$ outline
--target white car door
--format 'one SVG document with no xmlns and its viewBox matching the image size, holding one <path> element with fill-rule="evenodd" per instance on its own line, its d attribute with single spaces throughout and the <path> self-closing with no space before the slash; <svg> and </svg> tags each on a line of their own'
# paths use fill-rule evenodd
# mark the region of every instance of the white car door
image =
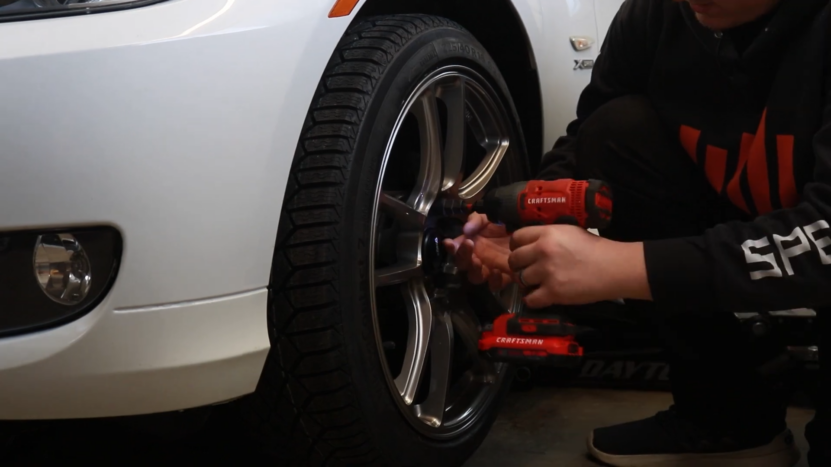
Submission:
<svg viewBox="0 0 831 467">
<path fill-rule="evenodd" d="M 608 27 L 624 0 L 512 0 L 522 18 L 533 47 L 539 75 L 544 113 L 544 148 L 552 147 L 557 138 L 564 134 L 567 126 L 575 117 L 577 103 L 581 92 L 589 82 L 594 61 L 598 55 Z"/>
</svg>

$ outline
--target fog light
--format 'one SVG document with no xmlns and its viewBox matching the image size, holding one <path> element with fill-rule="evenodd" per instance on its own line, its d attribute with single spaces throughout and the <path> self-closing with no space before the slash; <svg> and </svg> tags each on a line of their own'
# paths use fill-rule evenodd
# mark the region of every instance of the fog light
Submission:
<svg viewBox="0 0 831 467">
<path fill-rule="evenodd" d="M 40 235 L 36 242 L 34 258 L 34 265 L 35 273 L 41 288 L 48 297 L 61 304 L 70 305 L 81 302 L 88 294 L 92 280 L 90 263 L 85 251 L 73 235 L 67 233 Z"/>
<path fill-rule="evenodd" d="M 122 248 L 122 240 L 119 232 L 111 226 L 72 228 L 37 231 L 0 232 L 0 338 L 50 328 L 79 318 L 94 308 L 106 295 L 115 280 L 119 267 Z"/>
</svg>

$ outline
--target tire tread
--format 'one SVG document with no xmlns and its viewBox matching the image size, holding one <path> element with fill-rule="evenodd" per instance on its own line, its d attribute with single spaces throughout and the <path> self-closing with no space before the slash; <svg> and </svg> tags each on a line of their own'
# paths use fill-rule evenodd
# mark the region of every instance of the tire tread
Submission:
<svg viewBox="0 0 831 467">
<path fill-rule="evenodd" d="M 259 435 L 270 452 L 291 466 L 361 466 L 384 465 L 367 423 L 356 404 L 354 383 L 351 379 L 345 346 L 348 340 L 342 333 L 338 295 L 337 244 L 344 200 L 345 180 L 361 122 L 375 87 L 389 64 L 400 49 L 417 35 L 435 27 L 464 28 L 449 20 L 418 14 L 405 14 L 365 20 L 349 28 L 331 59 L 321 80 L 303 129 L 292 167 L 281 219 L 275 256 L 275 267 L 286 271 L 276 271 L 272 284 L 272 300 L 269 323 L 273 348 L 268 357 L 258 389 L 242 407 L 243 416 L 259 428 Z"/>
</svg>

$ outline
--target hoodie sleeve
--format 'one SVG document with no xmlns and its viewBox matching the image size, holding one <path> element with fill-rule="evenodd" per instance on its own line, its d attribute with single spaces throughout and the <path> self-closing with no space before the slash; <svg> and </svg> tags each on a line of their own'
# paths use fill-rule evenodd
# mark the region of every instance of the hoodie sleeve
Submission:
<svg viewBox="0 0 831 467">
<path fill-rule="evenodd" d="M 831 172 L 831 82 L 826 87 L 822 123 L 812 142 L 815 161 L 812 181 L 804 186 L 801 202 L 793 208 L 778 210 L 749 222 L 732 222 L 719 225 L 696 237 L 645 242 L 644 247 L 648 278 L 654 300 L 658 303 L 681 305 L 687 309 L 715 307 L 733 312 L 754 312 L 787 310 L 799 308 L 831 308 Z"/>
<path fill-rule="evenodd" d="M 543 156 L 537 179 L 549 180 L 574 177 L 576 151 L 576 137 L 583 123 L 593 112 L 606 103 L 624 95 L 645 94 L 654 53 L 659 39 L 657 35 L 660 30 L 660 21 L 662 17 L 661 3 L 650 0 L 625 0 L 611 24 L 592 71 L 590 82 L 580 95 L 575 119 L 568 126 L 565 135 L 558 139 L 552 149 Z"/>
</svg>

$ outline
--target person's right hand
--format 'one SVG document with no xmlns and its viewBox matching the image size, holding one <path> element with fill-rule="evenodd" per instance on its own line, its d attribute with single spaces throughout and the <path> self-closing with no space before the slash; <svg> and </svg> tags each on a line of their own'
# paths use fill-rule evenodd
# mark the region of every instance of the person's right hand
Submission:
<svg viewBox="0 0 831 467">
<path fill-rule="evenodd" d="M 511 253 L 510 246 L 510 236 L 503 226 L 491 223 L 484 214 L 472 213 L 463 229 L 464 234 L 454 239 L 445 239 L 444 244 L 450 254 L 455 255 L 455 264 L 461 270 L 467 272 L 469 281 L 474 284 L 481 284 L 487 281 L 491 290 L 500 290 L 513 281 L 508 263 L 508 258 Z"/>
</svg>

